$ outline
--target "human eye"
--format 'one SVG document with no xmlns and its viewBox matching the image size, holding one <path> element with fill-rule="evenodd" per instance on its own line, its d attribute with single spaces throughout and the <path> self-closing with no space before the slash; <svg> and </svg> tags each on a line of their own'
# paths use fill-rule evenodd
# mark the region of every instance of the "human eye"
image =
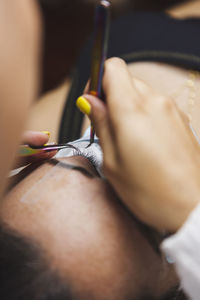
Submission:
<svg viewBox="0 0 200 300">
<path fill-rule="evenodd" d="M 100 146 L 99 145 L 94 143 L 89 147 L 87 147 L 88 145 L 89 144 L 85 145 L 81 144 L 73 145 L 73 149 L 74 148 L 72 156 L 81 156 L 87 159 L 92 166 L 101 178 L 104 178 L 104 175 L 102 171 L 103 159 L 103 154 Z"/>
<path fill-rule="evenodd" d="M 90 153 L 85 151 L 84 152 L 79 150 L 78 150 L 75 155 L 76 156 L 80 156 L 86 158 L 91 164 L 95 169 L 98 173 L 99 165 L 99 161 L 96 156 L 96 155 Z"/>
</svg>

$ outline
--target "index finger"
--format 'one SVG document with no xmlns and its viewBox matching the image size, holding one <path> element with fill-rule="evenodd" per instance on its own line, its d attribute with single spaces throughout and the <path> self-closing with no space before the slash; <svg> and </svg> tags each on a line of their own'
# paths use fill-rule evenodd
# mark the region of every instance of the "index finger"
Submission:
<svg viewBox="0 0 200 300">
<path fill-rule="evenodd" d="M 119 120 L 119 117 L 123 114 L 132 111 L 140 103 L 139 99 L 139 95 L 136 88 L 133 87 L 133 83 L 132 76 L 130 73 L 126 64 L 122 59 L 118 58 L 113 58 L 106 61 L 105 66 L 103 82 L 103 89 L 106 96 L 106 101 L 109 113 L 112 119 L 116 119 Z"/>
<path fill-rule="evenodd" d="M 47 143 L 49 139 L 50 135 L 51 134 L 47 131 L 41 131 L 43 132 L 35 131 L 25 131 L 22 138 L 22 143 L 34 146 L 41 146 Z"/>
</svg>

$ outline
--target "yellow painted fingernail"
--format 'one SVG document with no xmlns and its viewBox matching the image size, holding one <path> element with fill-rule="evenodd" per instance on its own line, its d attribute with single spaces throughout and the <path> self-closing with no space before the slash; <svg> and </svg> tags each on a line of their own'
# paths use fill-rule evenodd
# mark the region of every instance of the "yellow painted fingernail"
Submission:
<svg viewBox="0 0 200 300">
<path fill-rule="evenodd" d="M 50 132 L 48 131 L 40 131 L 44 134 L 46 134 L 50 139 Z"/>
<path fill-rule="evenodd" d="M 91 112 L 91 106 L 89 102 L 83 97 L 82 96 L 78 98 L 76 102 L 76 104 L 80 111 L 87 115 L 89 115 Z"/>
</svg>

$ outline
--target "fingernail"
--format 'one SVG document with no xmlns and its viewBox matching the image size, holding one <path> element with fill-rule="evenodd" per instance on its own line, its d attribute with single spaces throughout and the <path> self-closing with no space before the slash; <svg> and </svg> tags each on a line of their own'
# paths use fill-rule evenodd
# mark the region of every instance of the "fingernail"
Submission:
<svg viewBox="0 0 200 300">
<path fill-rule="evenodd" d="M 82 96 L 78 98 L 76 102 L 76 104 L 80 111 L 87 115 L 89 115 L 91 112 L 91 106 L 89 102 L 83 97 Z"/>
<path fill-rule="evenodd" d="M 46 134 L 50 139 L 50 132 L 48 131 L 40 131 L 44 134 Z"/>
</svg>

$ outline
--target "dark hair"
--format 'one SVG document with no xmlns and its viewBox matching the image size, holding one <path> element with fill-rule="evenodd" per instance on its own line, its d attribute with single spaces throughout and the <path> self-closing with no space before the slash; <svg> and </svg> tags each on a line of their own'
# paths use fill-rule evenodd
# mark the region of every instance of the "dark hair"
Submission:
<svg viewBox="0 0 200 300">
<path fill-rule="evenodd" d="M 45 258 L 45 256 L 41 254 L 42 250 L 34 242 L 22 237 L 13 231 L 8 229 L 5 225 L 0 225 L 0 300 L 67 300 L 71 299 L 70 292 L 66 285 L 59 276 L 55 270 L 51 270 L 48 263 Z"/>
<path fill-rule="evenodd" d="M 42 250 L 33 240 L 24 238 L 13 230 L 10 230 L 5 224 L 0 224 L 0 299 L 3 300 L 72 300 L 73 296 L 67 283 L 63 281 L 55 269 L 51 269 L 49 262 L 46 260 L 45 255 Z M 150 295 L 141 298 L 141 300 L 185 300 L 187 299 L 183 293 L 176 288 L 174 288 L 165 295 L 158 299 L 156 299 Z"/>
</svg>

